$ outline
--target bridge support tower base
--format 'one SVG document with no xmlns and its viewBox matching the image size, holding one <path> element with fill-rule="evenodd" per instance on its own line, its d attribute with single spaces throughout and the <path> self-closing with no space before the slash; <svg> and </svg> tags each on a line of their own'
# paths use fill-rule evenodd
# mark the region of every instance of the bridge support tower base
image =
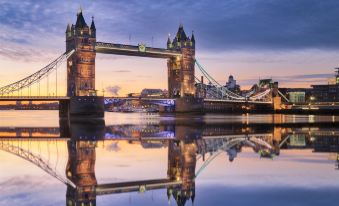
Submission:
<svg viewBox="0 0 339 206">
<path fill-rule="evenodd" d="M 70 101 L 69 110 L 69 114 L 71 118 L 75 117 L 75 118 L 79 117 L 80 118 L 104 118 L 104 110 L 105 112 L 104 105 L 104 97 L 94 96 L 74 96 L 76 97 L 71 97 Z"/>
<path fill-rule="evenodd" d="M 70 104 L 69 100 L 62 100 L 60 101 L 59 102 L 59 118 L 62 119 L 68 119 L 69 117 L 69 102 Z"/>
<path fill-rule="evenodd" d="M 70 100 L 60 101 L 59 106 L 59 117 L 62 118 L 70 118 L 70 119 L 74 118 L 78 119 L 89 118 L 104 118 L 104 97 L 92 96 L 74 96 L 76 97 L 71 97 Z"/>
</svg>

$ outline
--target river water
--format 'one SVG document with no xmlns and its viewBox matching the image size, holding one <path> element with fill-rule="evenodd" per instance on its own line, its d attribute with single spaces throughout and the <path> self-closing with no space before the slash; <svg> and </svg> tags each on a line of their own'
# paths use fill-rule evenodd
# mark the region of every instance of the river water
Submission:
<svg viewBox="0 0 339 206">
<path fill-rule="evenodd" d="M 57 111 L 0 111 L 0 205 L 48 205 L 96 205 L 100 206 L 113 205 L 298 205 L 337 205 L 339 198 L 339 159 L 339 117 L 333 116 L 301 115 L 248 115 L 160 116 L 156 114 L 124 113 L 106 113 L 104 121 L 83 120 L 59 121 Z"/>
</svg>

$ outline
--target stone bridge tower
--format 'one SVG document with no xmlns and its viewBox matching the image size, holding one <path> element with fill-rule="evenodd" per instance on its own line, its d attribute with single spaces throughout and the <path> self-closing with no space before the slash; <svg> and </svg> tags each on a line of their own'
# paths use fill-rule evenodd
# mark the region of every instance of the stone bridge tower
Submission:
<svg viewBox="0 0 339 206">
<path fill-rule="evenodd" d="M 68 25 L 66 31 L 66 52 L 70 51 L 75 48 L 75 53 L 67 59 L 67 96 L 71 97 L 74 96 L 95 96 L 95 60 L 96 54 L 95 50 L 96 38 L 96 30 L 93 17 L 92 22 L 90 28 L 86 23 L 81 10 L 77 15 L 76 25 Z"/>
<path fill-rule="evenodd" d="M 100 118 L 104 117 L 104 98 L 97 96 L 95 86 L 95 61 L 96 53 L 95 49 L 96 43 L 96 29 L 93 17 L 90 28 L 86 23 L 81 10 L 77 15 L 76 25 L 68 25 L 66 31 L 66 53 L 74 49 L 76 51 L 67 60 L 67 96 L 70 97 L 70 101 L 60 101 L 59 116 L 63 118 L 78 116 L 93 118 Z"/>
<path fill-rule="evenodd" d="M 169 98 L 174 98 L 191 96 L 195 96 L 195 75 L 194 77 L 195 71 L 195 38 L 193 33 L 190 39 L 186 34 L 184 30 L 183 25 L 180 25 L 177 33 L 174 39 L 171 41 L 170 37 L 168 38 L 167 45 L 167 49 L 179 51 L 182 53 L 182 57 L 172 58 L 168 59 L 168 86 Z"/>
</svg>

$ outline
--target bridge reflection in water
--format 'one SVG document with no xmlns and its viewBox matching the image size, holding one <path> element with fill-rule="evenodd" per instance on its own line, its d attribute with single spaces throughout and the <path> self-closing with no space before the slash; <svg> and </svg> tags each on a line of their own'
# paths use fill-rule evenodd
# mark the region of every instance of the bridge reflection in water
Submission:
<svg viewBox="0 0 339 206">
<path fill-rule="evenodd" d="M 75 188 L 68 184 L 67 195 L 67 205 L 95 205 L 97 196 L 117 193 L 132 192 L 143 192 L 156 189 L 167 189 L 167 194 L 169 199 L 173 197 L 178 205 L 184 205 L 189 200 L 194 201 L 195 195 L 195 180 L 201 171 L 215 158 L 212 154 L 205 162 L 199 170 L 196 170 L 197 157 L 205 159 L 205 153 L 217 154 L 221 151 L 234 155 L 233 150 L 238 151 L 245 145 L 253 147 L 256 152 L 267 150 L 267 154 L 273 153 L 274 149 L 263 140 L 256 139 L 255 137 L 247 137 L 240 134 L 233 134 L 223 137 L 218 135 L 227 134 L 226 130 L 222 131 L 222 127 L 202 128 L 199 129 L 199 124 L 194 124 L 178 125 L 171 123 L 165 123 L 159 126 L 153 125 L 123 125 L 109 126 L 105 128 L 106 132 L 99 128 L 104 128 L 102 123 L 93 124 L 85 123 L 79 123 L 72 122 L 69 132 L 70 138 L 67 143 L 69 156 L 66 170 L 67 178 L 75 184 Z M 135 141 L 139 141 L 145 147 L 156 145 L 161 145 L 167 147 L 168 151 L 168 160 L 167 177 L 162 179 L 156 179 L 126 182 L 103 184 L 98 184 L 95 174 L 96 144 L 99 139 L 111 139 Z M 209 135 L 203 138 L 203 131 Z"/>
<path fill-rule="evenodd" d="M 313 148 L 313 152 L 330 152 L 334 154 L 334 159 L 338 167 L 339 137 L 339 130 L 336 123 L 310 124 L 262 124 L 210 123 L 181 119 L 183 120 L 164 121 L 159 124 L 129 125 L 117 125 L 105 126 L 105 121 L 60 122 L 60 128 L 0 128 L 0 149 L 25 159 L 38 166 L 46 172 L 67 185 L 66 205 L 96 205 L 97 196 L 119 193 L 132 192 L 144 192 L 157 189 L 166 189 L 169 200 L 174 199 L 178 205 L 184 205 L 188 201 L 195 201 L 195 182 L 199 175 L 219 154 L 226 153 L 230 161 L 234 160 L 243 147 L 250 147 L 262 158 L 272 158 L 280 154 L 280 150 L 295 148 Z M 166 147 L 168 151 L 167 178 L 103 184 L 98 183 L 95 172 L 96 152 L 98 141 L 127 141 L 131 142 L 138 142 L 145 148 L 160 147 Z M 55 171 L 37 151 L 32 151 L 11 143 L 24 140 L 29 141 L 38 141 L 55 140 L 67 142 L 68 160 L 66 167 L 66 178 Z M 197 160 L 202 160 L 203 164 L 197 168 Z"/>
</svg>

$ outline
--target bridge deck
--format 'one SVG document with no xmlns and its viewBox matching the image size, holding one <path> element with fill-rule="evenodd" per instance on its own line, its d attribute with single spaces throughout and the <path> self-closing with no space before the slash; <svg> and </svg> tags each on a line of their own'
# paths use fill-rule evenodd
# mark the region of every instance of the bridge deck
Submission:
<svg viewBox="0 0 339 206">
<path fill-rule="evenodd" d="M 150 100 L 148 101 L 157 100 L 176 100 L 173 98 L 166 98 L 150 97 L 105 97 L 105 99 L 114 99 L 129 100 L 146 100 L 144 101 Z"/>
<path fill-rule="evenodd" d="M 267 102 L 261 101 L 252 101 L 248 100 L 250 101 L 242 100 L 235 100 L 219 99 L 204 99 L 204 102 L 218 102 L 233 103 L 244 103 L 246 102 L 252 104 L 272 104 L 272 102 L 271 101 Z"/>
<path fill-rule="evenodd" d="M 99 195 L 112 194 L 116 193 L 129 192 L 139 191 L 141 192 L 144 190 L 151 190 L 165 188 L 171 186 L 177 186 L 182 184 L 182 181 L 174 181 L 167 179 L 160 179 L 156 180 L 146 180 L 130 182 L 115 183 L 98 185 L 96 188 L 96 194 Z"/>
<path fill-rule="evenodd" d="M 0 96 L 0 101 L 52 101 L 69 100 L 70 98 L 71 97 L 64 96 Z"/>
<path fill-rule="evenodd" d="M 114 99 L 119 100 L 132 100 L 149 101 L 175 101 L 175 99 L 163 98 L 142 97 L 141 97 L 105 97 L 106 100 L 110 100 Z M 237 100 L 219 99 L 204 99 L 204 102 L 210 103 L 208 102 L 218 103 L 216 102 L 223 103 L 246 103 L 244 102 L 251 104 L 268 104 L 268 105 L 272 104 L 272 102 L 256 101 Z"/>
<path fill-rule="evenodd" d="M 0 101 L 52 101 L 69 100 L 70 98 L 71 97 L 63 96 L 0 96 Z M 110 100 L 114 99 L 119 100 L 130 100 L 149 101 L 164 101 L 173 102 L 176 100 L 174 99 L 166 98 L 138 97 L 105 97 L 106 100 Z M 223 103 L 221 102 L 230 103 L 242 103 L 246 102 L 252 104 L 272 104 L 272 102 L 252 101 L 233 100 L 221 99 L 204 99 L 204 102 L 218 102 Z"/>
<path fill-rule="evenodd" d="M 146 57 L 159 58 L 163 58 L 180 57 L 182 54 L 179 52 L 161 48 L 158 48 L 146 47 L 144 51 L 140 51 L 139 47 L 137 46 L 131 45 L 117 44 L 100 42 L 96 42 L 96 44 L 95 48 L 97 53 L 112 54 L 120 55 L 135 56 Z"/>
</svg>

